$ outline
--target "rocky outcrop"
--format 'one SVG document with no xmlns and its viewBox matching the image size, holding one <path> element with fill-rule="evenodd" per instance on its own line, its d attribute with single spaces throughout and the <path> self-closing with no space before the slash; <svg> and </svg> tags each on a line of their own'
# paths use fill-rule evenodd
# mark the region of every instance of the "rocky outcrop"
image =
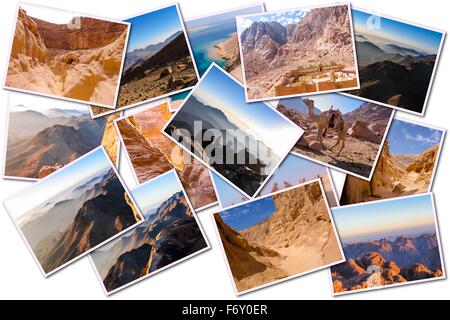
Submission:
<svg viewBox="0 0 450 320">
<path fill-rule="evenodd" d="M 420 174 L 431 174 L 435 166 L 437 156 L 440 148 L 440 144 L 436 144 L 431 148 L 427 150 L 418 156 L 416 160 L 409 165 L 406 169 L 407 172 L 414 172 Z"/>
<path fill-rule="evenodd" d="M 50 166 L 44 166 L 39 170 L 37 179 L 41 179 L 62 168 L 63 166 L 62 164 L 58 163 L 54 164 L 56 165 Z"/>
<path fill-rule="evenodd" d="M 118 115 L 112 115 L 107 118 L 107 122 L 104 131 L 102 139 L 101 144 L 104 148 L 112 162 L 117 166 L 119 146 L 119 138 L 116 130 L 114 124 L 114 120 L 118 118 Z"/>
<path fill-rule="evenodd" d="M 140 133 L 133 123 L 131 123 L 128 118 L 117 122 L 117 126 L 119 130 L 129 157 L 136 173 L 136 175 L 140 183 L 143 183 L 174 168 L 161 151 L 157 148 L 152 146 Z"/>
<path fill-rule="evenodd" d="M 51 243 L 47 242 L 46 247 L 37 250 L 43 253 L 38 257 L 45 272 L 49 272 L 108 239 L 120 232 L 128 228 L 137 222 L 136 218 L 132 209 L 126 201 L 125 190 L 112 168 L 102 181 L 96 184 L 93 188 L 97 195 L 85 202 L 78 211 L 71 225 L 59 235 Z"/>
<path fill-rule="evenodd" d="M 120 69 L 124 52 L 127 26 L 113 22 L 101 21 L 94 27 L 91 20 L 86 24 L 89 31 L 83 35 L 76 29 L 69 32 L 60 32 L 61 26 L 43 22 L 27 15 L 24 10 L 19 9 L 18 17 L 8 69 L 6 85 L 10 87 L 63 97 L 103 104 L 112 106 L 118 84 Z"/>
<path fill-rule="evenodd" d="M 363 122 L 364 121 L 356 120 L 352 125 L 349 129 L 348 128 L 347 134 L 354 137 L 368 141 L 378 144 L 381 144 L 382 140 L 382 138 L 373 132 L 367 127 L 367 123 Z"/>
<path fill-rule="evenodd" d="M 355 243 L 345 246 L 344 249 L 347 261 L 344 263 L 331 267 L 334 293 L 363 289 L 376 286 L 391 285 L 406 282 L 438 277 L 443 276 L 439 250 L 436 237 L 436 234 L 423 234 L 416 237 L 400 237 L 393 241 L 382 239 L 378 241 Z"/>
<path fill-rule="evenodd" d="M 37 26 L 37 30 L 44 40 L 47 48 L 69 50 L 92 49 L 107 46 L 116 40 L 123 32 L 127 30 L 127 25 L 123 24 L 115 23 L 108 21 L 85 17 L 75 17 L 67 24 L 56 24 L 47 22 L 36 18 L 32 18 Z"/>
<path fill-rule="evenodd" d="M 382 137 L 386 130 L 390 120 L 391 116 L 394 111 L 390 108 L 369 102 L 364 102 L 361 106 L 350 112 L 344 114 L 343 118 L 345 122 L 345 129 L 348 130 L 357 120 L 362 120 L 368 125 L 368 129 L 377 135 Z"/>
<path fill-rule="evenodd" d="M 113 262 L 103 281 L 107 291 L 112 291 L 132 281 L 145 276 L 157 270 L 174 263 L 207 247 L 207 243 L 194 216 L 188 205 L 184 195 L 181 191 L 174 194 L 164 201 L 153 215 L 147 218 L 145 222 L 124 236 L 111 248 L 106 253 L 102 253 L 102 258 Z M 98 258 L 94 255 L 94 261 Z"/>
</svg>

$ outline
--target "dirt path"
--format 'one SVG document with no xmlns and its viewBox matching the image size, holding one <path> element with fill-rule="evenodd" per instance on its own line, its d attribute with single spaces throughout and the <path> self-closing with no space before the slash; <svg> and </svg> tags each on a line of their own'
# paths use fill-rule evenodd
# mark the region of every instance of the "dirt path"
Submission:
<svg viewBox="0 0 450 320">
<path fill-rule="evenodd" d="M 289 275 L 297 274 L 311 270 L 317 268 L 323 264 L 320 252 L 317 249 L 317 248 L 306 245 L 301 245 L 303 246 L 279 249 L 278 252 L 286 258 L 278 261 L 277 267 L 284 272 Z"/>
</svg>

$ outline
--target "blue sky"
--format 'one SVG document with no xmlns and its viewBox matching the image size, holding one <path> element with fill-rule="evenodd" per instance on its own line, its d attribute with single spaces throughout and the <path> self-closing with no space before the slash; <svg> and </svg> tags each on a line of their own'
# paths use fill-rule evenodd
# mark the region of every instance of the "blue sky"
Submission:
<svg viewBox="0 0 450 320">
<path fill-rule="evenodd" d="M 127 50 L 127 52 L 131 52 L 136 49 L 143 48 L 151 44 L 156 44 L 163 41 L 176 32 L 182 30 L 182 26 L 176 5 L 175 5 L 129 19 L 125 21 L 132 23 Z"/>
<path fill-rule="evenodd" d="M 386 237 L 395 237 L 401 235 L 405 235 L 426 232 L 435 232 L 435 225 L 431 194 L 386 201 L 365 203 L 364 205 L 350 206 L 346 206 L 332 209 L 333 216 L 341 241 L 348 243 L 354 241 L 377 240 Z"/>
<path fill-rule="evenodd" d="M 214 65 L 194 90 L 193 95 L 202 102 L 223 111 L 229 119 L 242 130 L 248 133 L 253 134 L 256 138 L 261 139 L 279 156 L 283 156 L 290 151 L 293 143 L 298 140 L 301 129 L 284 118 L 275 110 L 264 103 L 258 102 L 247 104 L 245 100 L 245 92 L 242 86 L 225 74 L 226 72 Z M 187 102 L 183 107 L 189 106 Z"/>
<path fill-rule="evenodd" d="M 218 175 L 212 171 L 212 175 L 218 196 L 222 205 L 226 207 L 235 204 L 248 200 L 245 196 L 233 187 L 222 178 Z"/>
<path fill-rule="evenodd" d="M 299 22 L 307 13 L 310 10 L 293 10 L 289 11 L 270 13 L 263 13 L 259 15 L 254 15 L 246 17 L 238 18 L 237 19 L 238 32 L 240 33 L 250 26 L 254 22 L 270 22 L 275 21 L 283 25 L 286 25 Z"/>
<path fill-rule="evenodd" d="M 10 213 L 13 217 L 17 218 L 31 210 L 45 203 L 61 193 L 80 184 L 90 178 L 98 176 L 111 167 L 109 160 L 102 149 L 98 148 L 86 156 L 77 160 L 66 166 L 53 175 L 14 195 L 6 200 L 5 203 L 8 208 Z"/>
<path fill-rule="evenodd" d="M 143 184 L 136 188 L 130 191 L 132 196 L 141 212 L 145 215 L 147 214 L 149 210 L 157 207 L 163 202 L 176 193 L 182 191 L 182 187 L 177 178 L 174 171 L 171 171 L 155 179 Z"/>
<path fill-rule="evenodd" d="M 380 17 L 380 24 L 381 28 L 369 28 L 367 22 L 371 14 L 356 10 L 352 10 L 354 24 L 355 30 L 355 34 L 360 35 L 370 35 L 387 40 L 387 42 L 399 45 L 407 46 L 407 47 L 424 51 L 429 54 L 436 54 L 438 50 L 442 37 L 442 33 L 437 32 L 405 23 L 382 17 Z M 369 22 L 369 26 L 376 25 Z"/>
<path fill-rule="evenodd" d="M 271 196 L 265 198 L 256 200 L 250 203 L 241 205 L 231 209 L 223 211 L 219 213 L 223 219 L 226 224 L 230 226 L 234 229 L 238 231 L 245 229 L 265 220 L 271 216 L 275 211 L 274 202 Z"/>
<path fill-rule="evenodd" d="M 326 94 L 308 96 L 308 98 L 314 100 L 316 108 L 320 109 L 321 111 L 325 111 L 329 110 L 331 106 L 334 106 L 333 109 L 339 108 L 343 114 L 353 111 L 364 103 L 364 101 L 359 99 L 342 95 L 335 93 L 330 93 Z"/>
<path fill-rule="evenodd" d="M 429 149 L 441 141 L 443 132 L 440 130 L 434 129 L 419 125 L 396 119 L 394 119 L 389 130 L 387 137 L 389 144 L 390 152 L 393 154 L 419 154 Z"/>
<path fill-rule="evenodd" d="M 214 14 L 209 16 L 196 19 L 185 22 L 185 24 L 188 29 L 192 29 L 204 26 L 218 25 L 231 20 L 235 21 L 236 16 L 256 13 L 262 11 L 262 5 L 257 5 L 253 6 L 239 9 L 225 12 L 225 13 Z M 190 32 L 192 31 L 188 30 Z"/>
</svg>

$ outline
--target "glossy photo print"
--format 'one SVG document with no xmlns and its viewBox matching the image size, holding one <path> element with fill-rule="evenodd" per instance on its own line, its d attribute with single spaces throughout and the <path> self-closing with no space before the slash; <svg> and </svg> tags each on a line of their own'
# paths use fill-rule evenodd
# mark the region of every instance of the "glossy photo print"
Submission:
<svg viewBox="0 0 450 320">
<path fill-rule="evenodd" d="M 175 168 L 190 201 L 195 210 L 200 210 L 217 203 L 217 199 L 211 179 L 209 169 L 193 157 L 186 151 L 182 149 L 160 131 L 171 117 L 169 102 L 166 102 L 159 105 L 133 113 L 115 121 L 116 127 L 130 163 L 137 182 L 141 184 Z"/>
<path fill-rule="evenodd" d="M 237 205 L 215 214 L 214 218 L 220 240 L 233 281 L 235 291 L 239 295 L 318 270 L 345 261 L 343 254 L 320 181 L 319 179 L 311 182 L 274 193 L 246 203 Z"/>
<path fill-rule="evenodd" d="M 346 176 L 340 199 L 340 205 L 346 205 L 423 193 L 430 192 L 445 136 L 445 129 L 436 128 L 425 124 L 395 118 L 390 128 L 380 157 L 371 180 L 367 181 L 351 176 Z"/>
<path fill-rule="evenodd" d="M 441 279 L 445 279 L 445 271 L 433 198 L 432 194 L 428 193 L 389 200 L 384 200 L 331 209 L 347 261 L 341 264 L 331 267 L 331 275 L 334 295 L 338 295 L 423 282 Z"/>
<path fill-rule="evenodd" d="M 133 189 L 131 194 L 145 218 L 145 222 L 102 247 L 94 251 L 91 255 L 93 265 L 106 293 L 111 294 L 168 268 L 208 249 L 209 245 L 175 171 L 172 170 Z"/>
<path fill-rule="evenodd" d="M 101 106 L 107 108 L 115 108 L 119 87 L 119 81 L 123 66 L 130 27 L 129 23 L 87 16 L 69 11 L 32 4 L 19 3 L 14 32 L 4 86 L 8 89 Z"/>
<path fill-rule="evenodd" d="M 261 102 L 250 104 L 245 103 L 244 89 L 241 84 L 217 65 L 212 64 L 199 83 L 186 99 L 178 110 L 163 129 L 164 134 L 193 155 L 200 161 L 227 180 L 251 198 L 257 194 L 292 148 L 295 143 L 303 133 L 303 130 L 270 106 Z"/>
<path fill-rule="evenodd" d="M 358 74 L 350 8 L 349 4 L 335 4 L 310 7 L 293 10 L 280 11 L 240 16 L 236 17 L 243 70 L 243 77 L 246 90 L 246 97 L 248 102 L 271 100 L 282 97 L 288 97 L 336 91 L 342 91 L 359 88 Z"/>
<path fill-rule="evenodd" d="M 90 116 L 88 106 L 82 104 L 21 93 L 10 93 L 8 100 L 7 133 L 4 160 L 4 177 L 12 179 L 33 180 L 41 179 L 68 164 L 101 145 L 104 147 L 114 164 L 117 166 L 119 142 L 112 120 L 117 116 L 113 115 L 93 120 Z"/>
<path fill-rule="evenodd" d="M 361 88 L 350 93 L 365 99 L 404 111 L 420 115 L 424 114 L 434 75 L 439 59 L 440 53 L 444 40 L 445 33 L 437 30 L 385 16 L 354 9 L 352 11 Z"/>
<path fill-rule="evenodd" d="M 308 96 L 304 98 L 290 98 L 278 100 L 277 110 L 283 114 L 303 129 L 305 133 L 292 150 L 293 153 L 311 160 L 369 181 L 382 149 L 383 143 L 394 114 L 394 110 L 390 108 L 365 101 L 358 98 L 350 97 L 337 93 Z"/>
<path fill-rule="evenodd" d="M 68 165 L 7 199 L 3 203 L 45 276 L 50 275 L 98 247 L 143 222 L 143 217 L 122 182 L 105 151 L 103 147 L 99 147 Z"/>
</svg>

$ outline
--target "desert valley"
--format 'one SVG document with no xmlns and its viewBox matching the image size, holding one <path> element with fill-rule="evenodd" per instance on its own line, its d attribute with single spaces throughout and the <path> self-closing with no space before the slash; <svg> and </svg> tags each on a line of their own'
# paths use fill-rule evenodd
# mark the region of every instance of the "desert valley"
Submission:
<svg viewBox="0 0 450 320">
<path fill-rule="evenodd" d="M 355 177 L 347 176 L 345 181 L 340 200 L 340 204 L 344 205 L 422 193 L 429 192 L 437 163 L 442 142 L 444 131 L 397 119 L 394 119 L 390 129 L 371 181 L 366 181 Z"/>
<path fill-rule="evenodd" d="M 306 273 L 324 267 L 341 262 L 344 258 L 318 181 L 314 181 L 308 184 L 278 193 L 231 208 L 214 215 L 217 227 L 237 291 L 240 293 L 296 275 Z"/>
<path fill-rule="evenodd" d="M 9 88 L 23 90 L 45 95 L 69 98 L 113 108 L 117 94 L 121 69 L 129 27 L 127 24 L 79 16 L 73 16 L 63 23 L 54 23 L 44 20 L 67 16 L 67 12 L 60 10 L 46 8 L 47 16 L 34 17 L 32 12 L 40 12 L 44 11 L 40 6 L 27 4 L 19 8 L 14 36 L 5 85 Z"/>
<path fill-rule="evenodd" d="M 133 115 L 117 121 L 116 124 L 139 183 L 143 183 L 162 174 L 175 168 L 194 208 L 197 209 L 214 204 L 217 200 L 208 169 L 201 163 L 179 147 L 172 141 L 160 132 L 171 116 L 168 104 L 165 103 L 160 105 L 137 113 Z"/>
<path fill-rule="evenodd" d="M 335 93 L 316 95 L 305 98 L 291 98 L 279 100 L 277 108 L 284 115 L 303 129 L 305 133 L 298 141 L 293 150 L 294 153 L 347 172 L 368 179 L 374 167 L 392 118 L 394 113 L 392 109 Z"/>
<path fill-rule="evenodd" d="M 320 7 L 307 10 L 288 11 L 280 13 L 267 13 L 238 17 L 237 22 L 244 69 L 248 100 L 257 100 L 325 91 L 358 88 L 354 46 L 349 6 L 344 4 L 326 7 Z"/>
</svg>

